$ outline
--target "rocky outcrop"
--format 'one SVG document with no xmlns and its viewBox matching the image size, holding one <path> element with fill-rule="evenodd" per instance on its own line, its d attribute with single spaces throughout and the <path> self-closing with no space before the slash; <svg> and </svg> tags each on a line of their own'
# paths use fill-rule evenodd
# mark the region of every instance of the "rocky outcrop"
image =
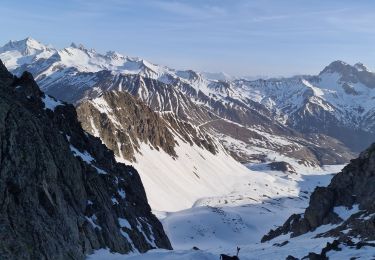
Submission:
<svg viewBox="0 0 375 260">
<path fill-rule="evenodd" d="M 268 164 L 271 170 L 280 171 L 284 172 L 285 173 L 296 173 L 296 171 L 293 166 L 286 162 L 282 161 L 277 161 L 279 162 L 272 162 Z"/>
<path fill-rule="evenodd" d="M 305 210 L 304 214 L 293 215 L 280 227 L 275 230 L 272 230 L 262 238 L 262 242 L 270 240 L 280 235 L 289 233 L 292 238 L 314 230 L 323 225 L 329 224 L 333 225 L 331 229 L 318 235 L 319 236 L 334 237 L 340 243 L 350 244 L 354 245 L 375 239 L 375 184 L 375 143 L 369 148 L 360 154 L 358 158 L 351 161 L 341 172 L 334 176 L 328 187 L 317 187 L 311 196 L 308 208 Z"/>
<path fill-rule="evenodd" d="M 83 259 L 95 249 L 106 248 L 116 252 L 125 253 L 133 251 L 144 252 L 153 248 L 172 248 L 160 223 L 151 212 L 142 183 L 136 170 L 123 164 L 116 163 L 113 153 L 104 146 L 100 140 L 83 131 L 77 117 L 74 107 L 58 101 L 42 93 L 29 73 L 25 73 L 18 79 L 7 72 L 4 66 L 0 63 L 0 238 L 0 259 Z"/>
<path fill-rule="evenodd" d="M 142 143 L 149 145 L 153 149 L 162 150 L 174 158 L 176 158 L 175 146 L 178 144 L 173 135 L 178 135 L 183 140 L 191 145 L 196 145 L 210 151 L 215 155 L 217 148 L 210 136 L 184 120 L 178 119 L 174 113 L 159 113 L 155 112 L 139 99 L 126 92 L 114 91 L 108 91 L 96 98 L 90 100 L 86 100 L 77 105 L 77 109 L 78 117 L 84 129 L 94 135 L 100 138 L 114 152 L 116 156 L 129 161 L 135 161 L 135 154 L 141 152 L 140 147 Z"/>
<path fill-rule="evenodd" d="M 105 93 L 98 98 L 80 103 L 77 108 L 78 117 L 84 129 L 94 135 L 100 138 L 117 156 L 130 161 L 135 161 L 134 153 L 140 152 L 139 148 L 141 143 L 147 143 L 156 149 L 161 149 L 173 157 L 177 156 L 174 149 L 175 145 L 174 138 L 166 123 L 161 117 L 142 102 L 125 92 L 109 92 Z"/>
</svg>

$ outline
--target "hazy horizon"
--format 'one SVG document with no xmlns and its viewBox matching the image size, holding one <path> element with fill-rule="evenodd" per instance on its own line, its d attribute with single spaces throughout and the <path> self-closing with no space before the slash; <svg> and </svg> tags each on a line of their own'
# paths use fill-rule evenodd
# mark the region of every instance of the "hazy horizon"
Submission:
<svg viewBox="0 0 375 260">
<path fill-rule="evenodd" d="M 154 0 L 126 1 L 112 0 L 104 2 L 93 0 L 68 0 L 63 3 L 38 0 L 31 2 L 5 0 L 0 9 L 3 14 L 0 19 L 9 28 L 0 38 L 3 45 L 10 40 L 20 40 L 29 36 L 45 44 L 50 44 L 57 48 L 67 47 L 72 42 L 81 43 L 88 48 L 93 48 L 100 52 L 111 50 L 133 57 L 140 57 L 155 63 L 178 69 L 190 69 L 211 72 L 224 72 L 232 76 L 277 77 L 304 74 L 318 74 L 326 65 L 335 60 L 342 60 L 350 64 L 361 62 L 371 68 L 375 55 L 372 47 L 375 43 L 375 30 L 372 25 L 375 7 L 370 1 L 353 2 L 349 1 L 316 1 L 312 3 L 296 1 L 235 1 L 172 1 Z M 18 14 L 14 20 L 14 13 Z"/>
</svg>

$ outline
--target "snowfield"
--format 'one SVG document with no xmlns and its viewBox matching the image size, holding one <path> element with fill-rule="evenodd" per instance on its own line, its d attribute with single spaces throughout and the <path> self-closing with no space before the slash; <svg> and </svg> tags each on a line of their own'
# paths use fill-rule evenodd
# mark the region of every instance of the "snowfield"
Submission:
<svg viewBox="0 0 375 260">
<path fill-rule="evenodd" d="M 179 145 L 175 148 L 178 158 L 173 158 L 161 149 L 157 150 L 144 143 L 141 144 L 140 151 L 142 152 L 136 154 L 136 163 L 126 161 L 122 158 L 117 158 L 118 161 L 133 165 L 140 174 L 151 208 L 156 211 L 167 212 L 174 212 L 190 208 L 200 199 L 209 196 L 223 196 L 231 192 L 236 184 L 237 180 L 247 177 L 249 170 L 244 166 L 236 161 L 221 148 L 216 156 L 210 152 L 195 145 L 191 145 L 185 142 L 177 136 L 175 138 Z"/>
<path fill-rule="evenodd" d="M 106 250 L 99 250 L 88 258 L 92 260 L 105 259 L 219 259 L 219 255 L 223 253 L 233 255 L 237 246 L 241 247 L 240 259 L 284 259 L 289 255 L 301 258 L 311 252 L 320 252 L 327 242 L 331 242 L 334 238 L 322 238 L 314 239 L 313 236 L 334 227 L 330 225 L 325 226 L 299 237 L 290 239 L 288 234 L 265 243 L 260 243 L 261 238 L 271 229 L 284 223 L 289 216 L 294 213 L 301 213 L 307 207 L 310 195 L 316 186 L 327 186 L 334 174 L 342 169 L 344 165 L 335 165 L 313 170 L 300 166 L 296 173 L 287 173 L 270 170 L 265 164 L 252 164 L 246 166 L 245 171 L 235 175 L 218 172 L 214 179 L 218 183 L 227 181 L 227 188 L 214 196 L 197 198 L 194 204 L 182 210 L 170 212 L 155 210 L 155 214 L 160 218 L 174 249 L 173 251 L 161 250 L 152 250 L 144 254 L 135 254 L 127 255 L 113 254 Z M 190 189 L 188 179 L 185 188 L 180 191 L 185 194 L 189 189 L 193 195 L 195 190 Z M 159 182 L 168 182 L 174 180 L 161 178 Z M 349 214 L 343 209 L 338 209 L 342 215 Z M 348 250 L 347 254 L 357 254 L 355 250 Z M 278 246 L 287 240 L 289 241 L 285 246 Z M 146 194 L 150 194 L 147 186 L 145 181 Z M 174 196 L 170 196 L 171 201 L 177 200 Z M 196 246 L 201 250 L 192 250 Z M 151 193 L 157 193 L 153 189 Z M 162 185 L 169 187 L 166 183 Z"/>
</svg>

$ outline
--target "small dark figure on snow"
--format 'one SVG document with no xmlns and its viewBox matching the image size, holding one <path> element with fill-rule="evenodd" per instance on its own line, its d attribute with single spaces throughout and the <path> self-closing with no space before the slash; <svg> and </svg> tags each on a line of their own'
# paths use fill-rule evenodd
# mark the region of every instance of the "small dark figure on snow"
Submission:
<svg viewBox="0 0 375 260">
<path fill-rule="evenodd" d="M 237 251 L 236 256 L 231 256 L 223 254 L 220 255 L 220 259 L 223 260 L 239 260 L 238 254 L 239 254 L 240 249 L 241 248 L 237 247 Z"/>
</svg>

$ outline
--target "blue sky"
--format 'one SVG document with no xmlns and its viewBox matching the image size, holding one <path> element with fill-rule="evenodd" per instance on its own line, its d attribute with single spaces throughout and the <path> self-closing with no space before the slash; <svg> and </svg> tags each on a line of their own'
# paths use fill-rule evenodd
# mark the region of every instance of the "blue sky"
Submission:
<svg viewBox="0 0 375 260">
<path fill-rule="evenodd" d="M 342 0 L 338 1 L 270 0 L 185 0 L 67 0 L 61 1 L 31 0 L 2 0 L 0 7 L 0 21 L 3 27 L 0 37 L 0 43 L 4 44 L 11 39 L 16 40 L 30 36 L 44 43 L 48 43 L 58 48 L 66 47 L 73 41 L 102 52 L 109 50 L 114 50 L 127 55 L 143 57 L 155 63 L 183 69 L 188 68 L 207 71 L 223 71 L 233 75 L 256 75 L 284 76 L 303 73 L 316 74 L 331 61 L 339 59 L 351 63 L 360 61 L 373 68 L 375 59 L 375 2 L 371 0 L 363 1 Z"/>
</svg>

